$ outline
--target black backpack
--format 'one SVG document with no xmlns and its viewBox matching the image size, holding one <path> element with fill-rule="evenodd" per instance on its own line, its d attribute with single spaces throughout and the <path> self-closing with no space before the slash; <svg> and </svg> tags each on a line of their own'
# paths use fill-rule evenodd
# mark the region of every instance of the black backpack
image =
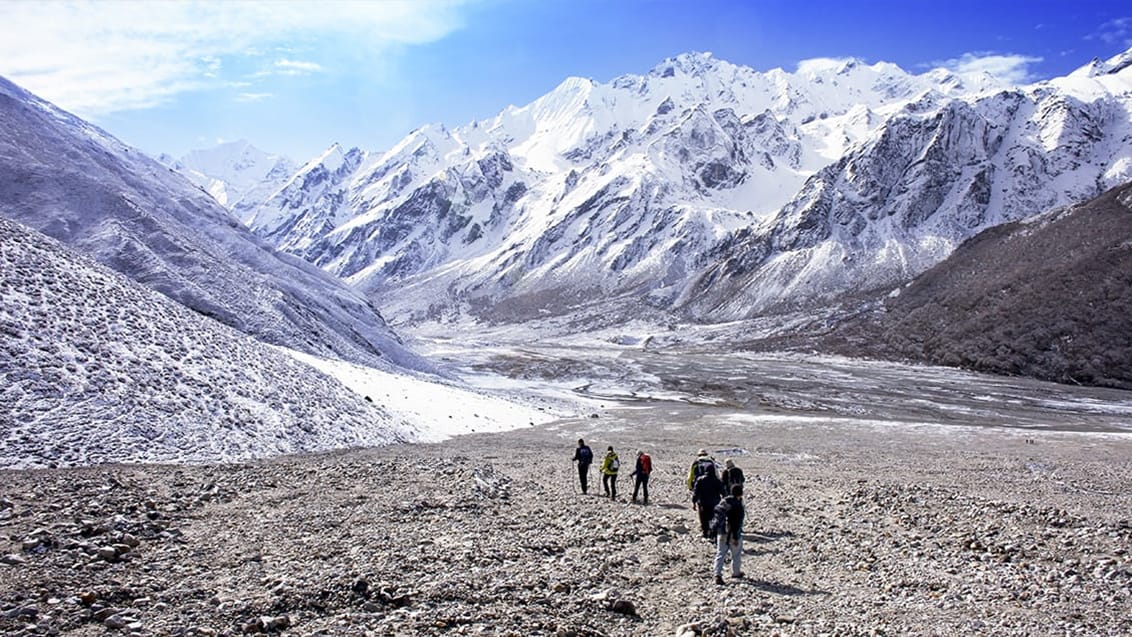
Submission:
<svg viewBox="0 0 1132 637">
<path fill-rule="evenodd" d="M 715 508 L 713 512 L 713 516 L 709 526 L 709 530 L 712 535 L 718 536 L 727 533 L 728 518 L 728 514 L 730 510 L 730 503 L 725 499 L 720 502 Z"/>
<path fill-rule="evenodd" d="M 578 458 L 580 463 L 585 465 L 591 464 L 593 459 L 593 455 L 591 449 L 587 446 L 583 446 L 578 449 Z"/>
<path fill-rule="evenodd" d="M 726 470 L 727 474 L 726 486 L 729 488 L 732 485 L 738 484 L 741 485 L 746 481 L 742 470 L 738 467 L 734 467 Z"/>
<path fill-rule="evenodd" d="M 715 469 L 714 462 L 708 458 L 703 458 L 698 460 L 697 460 L 694 466 L 694 476 L 696 481 L 700 478 L 709 473 L 714 473 Z"/>
</svg>

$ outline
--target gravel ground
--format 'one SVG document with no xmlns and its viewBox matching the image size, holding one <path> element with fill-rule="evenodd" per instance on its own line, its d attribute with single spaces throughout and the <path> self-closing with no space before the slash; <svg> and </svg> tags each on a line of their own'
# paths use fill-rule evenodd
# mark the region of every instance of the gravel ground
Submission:
<svg viewBox="0 0 1132 637">
<path fill-rule="evenodd" d="M 7 635 L 140 635 L 335 634 L 651 635 L 655 634 L 848 635 L 1126 635 L 1132 633 L 1132 493 L 1132 448 L 1128 436 L 949 427 L 888 427 L 836 424 L 726 426 L 726 414 L 711 408 L 657 404 L 500 434 L 466 436 L 436 445 L 407 445 L 225 466 L 114 466 L 65 470 L 12 471 L 0 474 L 0 632 Z M 710 448 L 718 460 L 733 457 L 748 475 L 745 576 L 718 587 L 711 577 L 712 546 L 699 535 L 682 478 L 698 447 Z M 577 493 L 569 459 L 578 436 L 585 436 L 597 452 L 613 444 L 627 465 L 640 446 L 652 453 L 655 468 L 650 506 L 633 504 L 628 474 L 619 478 L 620 501 Z"/>
</svg>

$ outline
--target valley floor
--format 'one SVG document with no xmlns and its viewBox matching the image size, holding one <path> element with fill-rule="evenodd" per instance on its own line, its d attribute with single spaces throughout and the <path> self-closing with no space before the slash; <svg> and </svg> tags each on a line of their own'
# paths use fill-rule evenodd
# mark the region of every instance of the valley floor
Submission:
<svg viewBox="0 0 1132 637">
<path fill-rule="evenodd" d="M 744 420 L 733 405 L 644 400 L 596 407 L 593 415 L 503 433 L 468 435 L 437 444 L 399 446 L 223 466 L 132 466 L 3 472 L 0 488 L 0 634 L 104 635 L 108 628 L 135 635 L 208 635 L 262 633 L 349 635 L 483 634 L 502 635 L 664 635 L 683 634 L 798 635 L 1126 635 L 1132 633 L 1132 441 L 1127 433 L 1081 433 L 989 427 L 889 425 L 827 418 Z M 712 546 L 700 536 L 683 481 L 692 456 L 700 446 L 737 463 L 748 475 L 744 579 L 714 585 L 711 575 Z M 579 495 L 570 455 L 580 435 L 600 454 L 612 444 L 628 467 L 639 447 L 653 455 L 655 471 L 649 507 L 633 503 L 627 469 L 618 481 L 619 501 L 602 498 L 595 466 L 590 495 Z"/>
</svg>

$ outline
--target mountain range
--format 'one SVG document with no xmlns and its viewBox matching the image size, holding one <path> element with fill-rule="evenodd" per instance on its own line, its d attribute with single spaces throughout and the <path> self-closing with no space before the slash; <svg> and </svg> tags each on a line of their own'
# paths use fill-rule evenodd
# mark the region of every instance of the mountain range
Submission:
<svg viewBox="0 0 1132 637">
<path fill-rule="evenodd" d="M 1124 185 L 1132 176 L 1132 51 L 1051 81 L 1021 87 L 1001 86 L 991 78 L 934 71 L 915 76 L 890 65 L 841 60 L 805 63 L 796 73 L 760 73 L 697 53 L 669 59 L 643 76 L 625 76 L 604 84 L 573 77 L 539 100 L 464 127 L 425 126 L 382 154 L 332 146 L 302 166 L 239 143 L 160 162 L 0 78 L 0 277 L 5 465 L 177 459 L 211 460 L 409 439 L 419 434 L 415 426 L 267 345 L 404 372 L 439 370 L 404 346 L 377 308 L 408 329 L 421 321 L 519 323 L 550 318 L 568 332 L 652 318 L 667 329 L 683 320 L 717 325 L 730 346 L 783 346 L 929 361 L 1072 382 L 1132 387 L 1127 341 L 1129 202 Z M 745 329 L 758 324 L 760 345 Z"/>
<path fill-rule="evenodd" d="M 983 230 L 1091 198 L 1132 178 L 1132 50 L 1106 61 L 1095 60 L 1065 77 L 1025 86 L 1008 86 L 987 75 L 962 75 L 938 69 L 916 75 L 889 64 L 842 60 L 807 61 L 795 73 L 755 71 L 702 54 L 685 54 L 665 61 L 644 75 L 625 75 L 605 84 L 573 77 L 534 102 L 458 128 L 422 126 L 385 153 L 331 146 L 258 202 L 244 195 L 238 215 L 259 237 L 340 277 L 376 300 L 395 324 L 466 317 L 497 322 L 517 322 L 599 308 L 592 313 L 612 322 L 650 312 L 700 322 L 723 322 L 833 303 L 850 295 L 885 294 L 945 259 L 956 247 Z"/>
</svg>

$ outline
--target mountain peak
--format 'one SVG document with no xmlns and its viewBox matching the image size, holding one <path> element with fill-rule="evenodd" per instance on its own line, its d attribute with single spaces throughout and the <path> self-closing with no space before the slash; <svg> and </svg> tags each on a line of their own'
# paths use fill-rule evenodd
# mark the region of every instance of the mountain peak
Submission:
<svg viewBox="0 0 1132 637">
<path fill-rule="evenodd" d="M 649 74 L 658 77 L 672 77 L 678 72 L 688 75 L 697 76 L 717 67 L 719 63 L 710 52 L 686 52 L 666 60 L 652 69 Z"/>
<path fill-rule="evenodd" d="M 1106 60 L 1102 60 L 1098 57 L 1093 58 L 1090 62 L 1070 73 L 1068 77 L 1085 78 L 1089 78 L 1117 74 L 1132 66 L 1132 47 L 1123 52 L 1111 57 Z"/>
<path fill-rule="evenodd" d="M 304 173 L 318 166 L 323 166 L 332 171 L 336 170 L 344 161 L 345 153 L 339 143 L 334 142 L 320 155 L 310 161 L 301 168 L 299 172 Z"/>
<path fill-rule="evenodd" d="M 843 74 L 851 71 L 859 66 L 867 66 L 860 60 L 856 58 L 812 58 L 798 62 L 797 74 L 804 76 L 831 75 Z"/>
</svg>

